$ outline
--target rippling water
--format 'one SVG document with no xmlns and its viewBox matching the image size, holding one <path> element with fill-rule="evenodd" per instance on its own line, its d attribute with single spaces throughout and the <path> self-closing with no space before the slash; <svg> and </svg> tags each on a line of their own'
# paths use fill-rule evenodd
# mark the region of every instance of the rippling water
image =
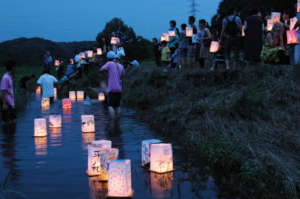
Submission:
<svg viewBox="0 0 300 199">
<path fill-rule="evenodd" d="M 203 188 L 197 195 L 193 191 L 193 183 L 185 179 L 191 174 L 182 171 L 180 165 L 184 159 L 180 150 L 174 150 L 174 156 L 175 172 L 167 174 L 161 175 L 150 173 L 143 169 L 140 165 L 141 159 L 140 150 L 142 140 L 148 139 L 159 138 L 144 124 L 138 121 L 134 117 L 134 112 L 127 110 L 123 110 L 123 114 L 118 125 L 114 127 L 109 122 L 105 108 L 96 101 L 92 101 L 91 105 L 87 106 L 80 102 L 74 103 L 71 111 L 62 111 L 61 106 L 61 101 L 56 101 L 49 111 L 41 111 L 39 100 L 33 99 L 27 106 L 26 111 L 20 114 L 17 123 L 15 137 L 6 136 L 1 132 L 0 137 L 0 180 L 2 181 L 9 171 L 12 175 L 12 184 L 14 189 L 23 193 L 30 199 L 90 199 L 100 199 L 105 198 L 107 184 L 98 182 L 96 177 L 89 178 L 85 173 L 87 166 L 87 144 L 93 140 L 104 139 L 112 140 L 114 147 L 119 148 L 120 152 L 119 159 L 131 159 L 132 169 L 132 178 L 134 193 L 134 198 L 139 199 L 192 199 L 197 198 L 216 199 L 216 189 L 212 178 L 208 178 L 203 184 Z M 45 138 L 33 138 L 33 120 L 37 117 L 47 117 L 55 112 L 63 115 L 63 128 L 55 130 L 48 130 L 48 136 Z M 95 114 L 96 129 L 96 133 L 81 133 L 81 114 Z"/>
</svg>

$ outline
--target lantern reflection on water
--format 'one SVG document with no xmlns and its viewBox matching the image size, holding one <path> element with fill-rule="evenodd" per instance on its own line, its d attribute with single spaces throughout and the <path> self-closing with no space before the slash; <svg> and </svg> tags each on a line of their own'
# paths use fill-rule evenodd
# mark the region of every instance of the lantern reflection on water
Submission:
<svg viewBox="0 0 300 199">
<path fill-rule="evenodd" d="M 36 118 L 34 121 L 34 137 L 43 137 L 47 136 L 47 130 L 46 119 L 44 118 Z"/>
<path fill-rule="evenodd" d="M 173 180 L 173 172 L 166 173 L 162 174 L 151 172 L 150 176 L 151 184 L 151 192 L 154 197 L 154 198 L 159 199 L 169 198 L 171 196 L 171 192 Z"/>
<path fill-rule="evenodd" d="M 108 190 L 108 184 L 105 182 L 103 182 L 101 181 L 99 176 L 92 176 L 94 177 L 89 177 L 89 185 L 91 197 L 93 199 L 106 199 L 106 197 Z"/>
<path fill-rule="evenodd" d="M 62 102 L 62 106 L 64 110 L 67 109 L 72 109 L 72 103 L 70 99 L 66 98 L 67 99 L 63 99 Z"/>
<path fill-rule="evenodd" d="M 81 116 L 82 126 L 82 132 L 85 133 L 90 133 L 95 132 L 95 128 L 94 115 L 83 115 Z"/>
<path fill-rule="evenodd" d="M 159 144 L 153 144 L 151 145 L 150 154 L 151 152 L 150 161 L 150 171 L 151 171 L 159 173 L 165 173 L 173 171 L 173 157 L 172 146 L 171 144 L 161 143 Z"/>
<path fill-rule="evenodd" d="M 35 147 L 35 151 L 36 155 L 42 156 L 43 155 L 47 155 L 47 137 L 35 137 L 34 139 Z"/>
<path fill-rule="evenodd" d="M 50 115 L 49 118 L 49 127 L 52 128 L 61 128 L 62 126 L 62 116 L 60 115 Z"/>
<path fill-rule="evenodd" d="M 101 93 L 99 93 L 98 97 L 98 101 L 102 102 L 105 101 L 105 95 L 102 91 Z"/>
<path fill-rule="evenodd" d="M 95 133 L 83 133 L 82 136 L 82 140 L 83 144 L 89 144 L 95 141 Z"/>
<path fill-rule="evenodd" d="M 131 176 L 131 161 L 129 160 L 115 160 L 110 163 L 109 167 L 108 176 L 109 177 L 108 184 L 108 197 L 132 197 L 133 193 L 132 187 Z"/>
<path fill-rule="evenodd" d="M 42 98 L 41 103 L 41 108 L 44 110 L 46 110 L 50 108 L 50 99 L 48 98 Z"/>
<path fill-rule="evenodd" d="M 84 91 L 77 91 L 76 93 L 77 101 L 83 101 L 84 99 Z"/>
<path fill-rule="evenodd" d="M 151 140 L 146 140 L 142 141 L 142 166 L 145 166 L 150 163 L 150 156 L 151 156 L 150 154 L 151 144 L 160 143 L 161 143 L 161 140 L 155 139 L 149 139 Z"/>
<path fill-rule="evenodd" d="M 76 92 L 74 91 L 69 91 L 69 99 L 73 101 L 76 101 Z"/>
</svg>

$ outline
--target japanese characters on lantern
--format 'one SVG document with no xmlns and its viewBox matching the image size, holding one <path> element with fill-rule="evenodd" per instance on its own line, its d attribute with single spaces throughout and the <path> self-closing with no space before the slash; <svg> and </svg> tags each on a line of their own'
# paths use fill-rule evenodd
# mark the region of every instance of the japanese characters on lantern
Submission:
<svg viewBox="0 0 300 199">
<path fill-rule="evenodd" d="M 173 158 L 172 145 L 167 143 L 161 143 L 157 144 L 152 144 L 151 147 L 150 154 L 151 152 L 150 161 L 150 171 L 152 171 L 158 173 L 165 173 L 173 171 Z"/>
</svg>

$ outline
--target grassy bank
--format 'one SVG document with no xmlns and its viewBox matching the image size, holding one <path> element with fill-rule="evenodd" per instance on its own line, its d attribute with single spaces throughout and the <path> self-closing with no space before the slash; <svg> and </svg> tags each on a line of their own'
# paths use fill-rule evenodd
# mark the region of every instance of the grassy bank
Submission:
<svg viewBox="0 0 300 199">
<path fill-rule="evenodd" d="M 125 105 L 137 110 L 141 119 L 150 123 L 152 127 L 164 135 L 173 138 L 185 146 L 193 166 L 207 165 L 207 171 L 212 173 L 216 178 L 220 187 L 220 192 L 223 197 L 250 199 L 254 198 L 291 199 L 299 198 L 300 188 L 300 135 L 298 131 L 299 127 L 300 90 L 294 79 L 294 68 L 290 66 L 274 66 L 264 65 L 247 67 L 241 70 L 231 71 L 208 72 L 196 69 L 191 70 L 173 71 L 166 73 L 148 63 L 141 67 L 127 72 L 126 89 L 124 96 Z"/>
</svg>

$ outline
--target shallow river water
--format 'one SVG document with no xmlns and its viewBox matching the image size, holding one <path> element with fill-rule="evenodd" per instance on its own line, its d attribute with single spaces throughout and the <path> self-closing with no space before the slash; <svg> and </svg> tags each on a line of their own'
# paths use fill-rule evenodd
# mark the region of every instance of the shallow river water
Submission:
<svg viewBox="0 0 300 199">
<path fill-rule="evenodd" d="M 198 198 L 209 199 L 217 199 L 217 194 L 216 187 L 212 178 L 208 178 L 204 181 L 201 190 L 196 194 L 193 190 L 193 182 L 188 180 L 191 173 L 185 172 L 181 169 L 184 159 L 184 155 L 178 146 L 173 146 L 175 172 L 162 175 L 150 173 L 141 167 L 141 141 L 147 139 L 159 138 L 146 124 L 142 123 L 134 118 L 135 112 L 128 110 L 123 110 L 122 116 L 119 123 L 118 127 L 110 128 L 111 125 L 108 119 L 106 109 L 98 102 L 93 100 L 90 106 L 85 105 L 81 102 L 75 102 L 71 111 L 63 111 L 61 108 L 61 101 L 56 101 L 48 111 L 41 111 L 39 98 L 37 100 L 34 96 L 26 106 L 26 110 L 19 114 L 14 137 L 8 136 L 0 132 L 0 183 L 2 183 L 7 173 L 11 172 L 11 179 L 9 184 L 12 189 L 24 194 L 29 199 L 100 199 L 105 198 L 107 184 L 98 182 L 96 177 L 88 177 L 85 172 L 87 167 L 87 144 L 93 140 L 104 139 L 112 140 L 114 147 L 120 150 L 119 159 L 131 159 L 132 179 L 134 194 L 133 198 L 138 199 L 194 199 Z M 63 128 L 56 130 L 52 130 L 48 129 L 48 136 L 45 138 L 33 138 L 33 122 L 35 117 L 47 117 L 55 112 L 63 115 Z M 95 114 L 96 129 L 96 133 L 83 134 L 81 131 L 81 114 Z"/>
</svg>

